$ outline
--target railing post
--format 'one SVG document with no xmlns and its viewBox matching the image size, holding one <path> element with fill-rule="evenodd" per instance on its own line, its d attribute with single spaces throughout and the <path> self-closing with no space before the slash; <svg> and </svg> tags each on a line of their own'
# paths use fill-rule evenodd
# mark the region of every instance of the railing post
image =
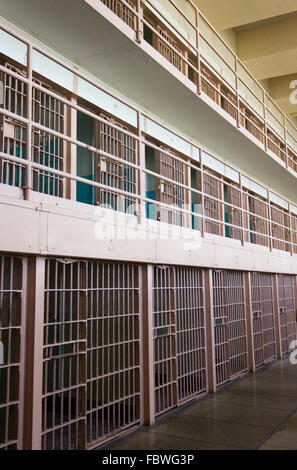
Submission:
<svg viewBox="0 0 297 470">
<path fill-rule="evenodd" d="M 68 157 L 66 161 L 67 168 L 67 172 L 75 176 L 77 175 L 77 145 L 69 143 L 67 145 Z M 71 107 L 68 112 L 68 118 L 67 122 L 68 134 L 72 139 L 77 140 L 77 110 Z M 76 194 L 77 182 L 74 180 L 67 180 L 66 185 L 66 192 L 68 199 L 76 201 Z M 77 103 L 77 99 L 72 96 L 71 101 L 75 106 Z"/>
<path fill-rule="evenodd" d="M 276 342 L 276 355 L 278 359 L 281 359 L 282 355 L 281 333 L 280 317 L 279 300 L 278 289 L 277 274 L 273 274 L 273 300 L 274 310 L 275 320 Z"/>
<path fill-rule="evenodd" d="M 24 420 L 24 433 L 23 448 L 26 450 L 30 449 L 37 450 L 41 449 L 42 413 L 42 395 L 43 373 L 43 336 L 44 314 L 45 263 L 45 259 L 40 257 L 33 257 L 28 259 L 27 284 L 27 309 L 26 332 L 26 350 L 25 363 L 24 406 L 25 411 Z"/>
<path fill-rule="evenodd" d="M 27 76 L 29 83 L 27 86 L 27 95 L 26 116 L 28 120 L 27 126 L 27 137 L 26 156 L 28 163 L 26 166 L 26 171 L 24 192 L 24 196 L 26 200 L 30 200 L 31 194 L 33 188 L 32 163 L 32 92 L 32 77 L 33 79 L 32 70 L 32 61 L 33 49 L 31 44 L 27 44 Z"/>
<path fill-rule="evenodd" d="M 251 273 L 245 271 L 244 275 L 245 295 L 246 312 L 247 328 L 247 335 L 248 357 L 248 369 L 251 373 L 255 372 L 255 368 L 254 345 L 253 325 L 252 310 L 252 306 L 251 283 Z"/>
<path fill-rule="evenodd" d="M 206 350 L 208 386 L 208 392 L 212 393 L 216 393 L 216 373 L 215 350 L 214 325 L 213 300 L 213 291 L 212 270 L 207 268 L 204 272 L 205 313 L 206 325 Z"/>
<path fill-rule="evenodd" d="M 155 404 L 154 381 L 154 349 L 153 326 L 153 265 L 147 265 L 142 267 L 142 293 L 143 333 L 143 401 L 142 424 L 151 425 L 155 423 Z"/>
<path fill-rule="evenodd" d="M 264 126 L 264 147 L 266 152 L 268 149 L 268 142 L 267 125 L 267 121 L 266 98 L 266 94 L 263 88 L 263 108 Z"/>
<path fill-rule="evenodd" d="M 139 185 L 139 194 L 141 198 L 138 201 L 138 208 L 137 213 L 138 219 L 138 223 L 142 223 L 145 219 L 146 215 L 146 204 L 144 199 L 146 195 L 146 183 L 145 162 L 145 145 L 142 141 L 142 126 L 141 119 L 142 115 L 139 111 L 137 114 L 138 138 L 137 144 L 138 156 L 138 163 L 140 168 L 138 177 Z"/>
<path fill-rule="evenodd" d="M 142 2 L 141 0 L 137 0 L 137 24 L 136 37 L 136 41 L 139 45 L 140 44 L 143 38 L 143 24 L 141 20 L 142 17 L 143 19 L 143 9 Z"/>
<path fill-rule="evenodd" d="M 235 56 L 235 73 L 236 91 L 237 109 L 237 128 L 240 128 L 240 117 L 241 115 L 240 111 L 240 107 L 239 88 L 239 83 L 238 64 L 238 59 L 236 55 Z"/>
<path fill-rule="evenodd" d="M 200 40 L 199 21 L 199 11 L 196 7 L 196 39 L 197 59 L 197 75 L 198 73 L 197 80 L 197 91 L 198 95 L 201 95 L 202 91 L 201 69 L 201 62 L 200 49 L 199 51 L 200 45 Z"/>
</svg>

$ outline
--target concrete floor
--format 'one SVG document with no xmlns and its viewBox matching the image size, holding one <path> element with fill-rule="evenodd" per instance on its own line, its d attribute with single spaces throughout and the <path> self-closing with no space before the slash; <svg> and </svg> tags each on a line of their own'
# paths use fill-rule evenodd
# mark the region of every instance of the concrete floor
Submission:
<svg viewBox="0 0 297 470">
<path fill-rule="evenodd" d="M 287 357 L 259 370 L 254 374 L 250 374 L 218 390 L 216 394 L 210 395 L 172 411 L 156 420 L 156 424 L 150 427 L 139 427 L 131 433 L 100 448 L 107 450 L 234 450 L 242 449 L 281 450 L 297 450 L 297 365 L 291 365 Z"/>
</svg>

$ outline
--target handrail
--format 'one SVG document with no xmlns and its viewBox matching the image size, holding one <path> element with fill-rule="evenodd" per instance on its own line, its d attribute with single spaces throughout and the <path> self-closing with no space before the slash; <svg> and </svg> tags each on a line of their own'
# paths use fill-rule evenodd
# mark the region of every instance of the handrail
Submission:
<svg viewBox="0 0 297 470">
<path fill-rule="evenodd" d="M 297 149 L 293 149 L 287 138 L 288 134 L 297 145 L 297 128 L 270 96 L 261 84 L 255 78 L 248 69 L 231 48 L 215 29 L 208 20 L 193 2 L 192 0 L 188 0 L 188 4 L 192 7 L 195 14 L 195 22 L 192 21 L 173 0 L 167 1 L 193 30 L 193 38 L 196 42 L 196 46 L 184 35 L 181 27 L 181 29 L 169 19 L 165 17 L 164 13 L 150 0 L 138 0 L 135 7 L 135 11 L 133 7 L 133 12 L 138 18 L 139 23 L 146 24 L 145 15 L 146 4 L 150 5 L 153 10 L 158 14 L 159 20 L 164 22 L 161 24 L 167 25 L 173 30 L 177 40 L 182 39 L 189 50 L 194 50 L 197 54 L 199 65 L 194 65 L 189 63 L 186 57 L 181 57 L 181 54 L 175 51 L 182 61 L 198 73 L 198 82 L 200 79 L 200 58 L 207 62 L 211 68 L 207 58 L 201 53 L 201 38 L 224 65 L 235 76 L 235 85 L 228 80 L 228 77 L 216 70 L 223 82 L 225 81 L 234 91 L 238 99 L 238 104 L 242 100 L 246 102 L 250 109 L 258 116 L 260 116 L 258 111 L 254 108 L 254 104 L 247 98 L 242 97 L 239 88 L 240 83 L 244 86 L 253 97 L 263 108 L 264 117 L 261 117 L 264 121 L 266 133 L 268 126 L 277 134 L 279 138 L 285 142 L 296 156 L 297 161 Z M 234 66 L 231 65 L 202 32 L 200 23 L 201 19 L 205 23 L 211 33 L 219 40 L 222 45 L 231 55 L 234 61 Z M 239 70 L 239 66 L 246 73 L 258 88 L 262 98 L 260 98 L 250 86 L 243 79 Z M 282 128 L 282 132 L 285 136 L 281 136 L 279 130 L 269 122 L 269 115 L 276 121 L 277 125 Z M 162 39 L 168 48 L 174 49 L 164 37 Z M 235 104 L 232 104 L 237 111 L 239 117 L 241 111 Z M 287 167 L 289 158 L 286 146 L 286 161 Z M 287 131 L 287 121 L 291 127 L 291 131 Z M 126 7 L 126 0 L 117 0 L 123 3 Z M 276 114 L 275 109 L 281 114 L 281 118 Z M 292 130 L 296 132 L 296 136 L 292 135 Z M 268 106 L 270 101 L 272 106 Z"/>
</svg>

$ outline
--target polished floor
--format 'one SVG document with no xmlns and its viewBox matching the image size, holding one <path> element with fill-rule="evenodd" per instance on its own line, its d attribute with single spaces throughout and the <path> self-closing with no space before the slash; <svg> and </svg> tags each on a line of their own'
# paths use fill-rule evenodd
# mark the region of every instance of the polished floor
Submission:
<svg viewBox="0 0 297 470">
<path fill-rule="evenodd" d="M 250 374 L 218 390 L 216 394 L 210 395 L 172 411 L 156 420 L 156 424 L 150 427 L 139 427 L 133 432 L 106 445 L 100 449 L 121 450 L 241 450 L 247 449 L 256 450 L 297 450 L 297 365 L 290 364 L 289 359 L 285 358 L 259 370 L 254 374 Z"/>
</svg>

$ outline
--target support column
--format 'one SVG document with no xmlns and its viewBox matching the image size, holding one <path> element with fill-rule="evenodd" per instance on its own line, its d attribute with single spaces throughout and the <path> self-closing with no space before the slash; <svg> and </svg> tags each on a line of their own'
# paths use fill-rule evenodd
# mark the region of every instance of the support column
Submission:
<svg viewBox="0 0 297 470">
<path fill-rule="evenodd" d="M 66 159 L 67 172 L 74 176 L 78 175 L 77 174 L 77 147 L 75 144 L 67 143 L 67 161 Z M 76 140 L 77 138 L 77 110 L 73 108 L 69 108 L 67 115 L 67 129 L 69 137 Z M 68 179 L 66 185 L 66 197 L 72 200 L 76 201 L 76 192 L 77 182 L 73 180 Z M 71 96 L 71 101 L 75 106 L 77 103 L 77 99 Z"/>
<path fill-rule="evenodd" d="M 253 323 L 252 307 L 251 284 L 250 273 L 245 271 L 244 275 L 245 293 L 246 316 L 247 334 L 248 359 L 248 369 L 251 373 L 255 372 L 256 366 L 255 368 L 254 346 Z"/>
<path fill-rule="evenodd" d="M 212 393 L 216 393 L 216 374 L 215 351 L 214 324 L 213 305 L 213 293 L 212 270 L 210 269 L 204 271 L 204 281 L 205 303 L 205 311 L 206 333 L 206 352 L 207 366 L 208 388 L 208 392 Z"/>
<path fill-rule="evenodd" d="M 282 355 L 281 334 L 280 321 L 279 300 L 278 291 L 277 278 L 277 274 L 273 274 L 273 300 L 275 319 L 276 342 L 276 355 L 278 359 L 281 359 Z"/>
<path fill-rule="evenodd" d="M 42 393 L 43 371 L 43 336 L 44 314 L 45 263 L 45 258 L 37 257 L 33 257 L 28 259 L 27 280 L 27 309 L 26 332 L 25 381 L 24 388 L 24 407 L 25 411 L 24 422 L 24 433 L 23 448 L 26 450 L 30 449 L 37 450 L 41 449 L 42 411 Z"/>
<path fill-rule="evenodd" d="M 143 395 L 142 399 L 143 405 L 142 420 L 141 424 L 150 425 L 154 424 L 155 420 L 155 404 L 154 381 L 154 352 L 153 323 L 153 265 L 147 265 L 142 267 L 142 278 L 143 320 L 143 355 L 142 359 L 143 379 Z"/>
</svg>

